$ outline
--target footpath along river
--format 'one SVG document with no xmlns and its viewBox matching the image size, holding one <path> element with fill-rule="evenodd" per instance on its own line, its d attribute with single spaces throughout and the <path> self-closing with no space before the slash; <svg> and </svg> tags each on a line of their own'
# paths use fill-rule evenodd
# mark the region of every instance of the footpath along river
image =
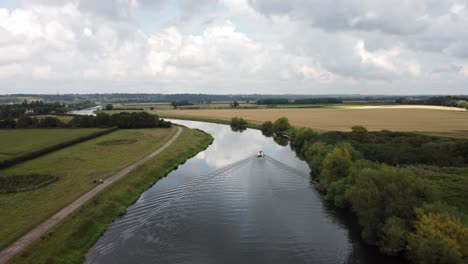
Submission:
<svg viewBox="0 0 468 264">
<path fill-rule="evenodd" d="M 298 158 L 289 146 L 280 146 L 257 130 L 247 129 L 241 133 L 232 131 L 229 126 L 202 122 L 171 120 L 172 122 L 203 130 L 211 134 L 216 139 L 209 148 L 189 160 L 145 192 L 134 205 L 130 206 L 127 213 L 112 223 L 104 234 L 87 253 L 86 263 L 294 263 L 393 263 L 398 260 L 382 256 L 375 248 L 364 245 L 359 238 L 359 229 L 349 214 L 327 204 L 317 191 L 306 163 Z M 261 149 L 267 156 L 261 160 L 253 156 Z"/>
</svg>

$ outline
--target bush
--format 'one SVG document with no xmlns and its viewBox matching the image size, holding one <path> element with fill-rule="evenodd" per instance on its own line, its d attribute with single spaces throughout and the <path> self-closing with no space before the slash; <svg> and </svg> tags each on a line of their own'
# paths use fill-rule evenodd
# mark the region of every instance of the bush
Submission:
<svg viewBox="0 0 468 264">
<path fill-rule="evenodd" d="M 285 135 L 291 127 L 287 118 L 285 117 L 284 117 L 277 119 L 273 124 L 273 130 L 275 134 L 280 135 Z"/>
<path fill-rule="evenodd" d="M 65 125 L 60 119 L 53 117 L 47 117 L 40 119 L 38 124 L 36 125 L 40 128 L 53 128 L 64 127 Z"/>
<path fill-rule="evenodd" d="M 111 104 L 107 104 L 106 103 L 105 110 L 113 110 L 113 105 Z"/>
<path fill-rule="evenodd" d="M 347 190 L 346 194 L 354 211 L 358 217 L 359 222 L 363 228 L 363 239 L 370 244 L 376 244 L 380 238 L 383 244 L 391 246 L 396 243 L 386 239 L 390 233 L 380 232 L 390 217 L 396 217 L 405 220 L 408 226 L 415 218 L 414 208 L 420 207 L 429 200 L 430 195 L 424 183 L 415 175 L 407 170 L 383 165 L 381 165 L 376 168 L 364 168 L 353 172 L 354 184 Z M 385 251 L 395 253 L 394 248 L 390 248 L 382 250 Z M 388 232 L 390 227 L 386 227 Z M 389 223 L 390 226 L 395 223 Z"/>
<path fill-rule="evenodd" d="M 16 128 L 28 128 L 33 126 L 33 119 L 31 117 L 24 115 L 20 117 L 19 117 L 16 123 Z"/>
<path fill-rule="evenodd" d="M 274 132 L 273 129 L 273 123 L 270 121 L 265 121 L 260 127 L 261 130 L 263 134 L 264 135 L 268 137 L 272 136 Z"/>
<path fill-rule="evenodd" d="M 95 116 L 76 116 L 70 121 L 69 126 L 78 128 L 99 127 L 111 127 L 116 126 L 116 127 L 128 129 L 129 128 L 142 128 L 171 127 L 171 122 L 165 121 L 161 119 L 156 115 L 154 115 L 144 112 L 136 112 L 130 113 L 126 112 L 116 113 L 117 114 L 108 115 L 104 113 L 99 113 Z"/>
<path fill-rule="evenodd" d="M 462 223 L 460 219 L 452 215 L 427 212 L 423 210 L 418 210 L 418 221 L 416 224 L 416 230 L 408 236 L 408 252 L 410 259 L 417 263 L 431 264 L 446 263 L 467 263 L 468 259 L 468 228 Z"/>
</svg>

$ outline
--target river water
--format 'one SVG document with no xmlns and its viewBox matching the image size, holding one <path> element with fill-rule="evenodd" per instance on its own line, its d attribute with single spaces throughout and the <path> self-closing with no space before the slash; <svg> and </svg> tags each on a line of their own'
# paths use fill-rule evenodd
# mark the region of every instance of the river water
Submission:
<svg viewBox="0 0 468 264">
<path fill-rule="evenodd" d="M 170 120 L 188 127 L 201 129 L 211 134 L 216 139 L 211 146 L 191 159 L 143 193 L 136 203 L 128 208 L 128 212 L 113 222 L 105 233 L 87 253 L 86 263 L 362 263 L 391 263 L 395 261 L 384 257 L 374 248 L 363 245 L 359 239 L 359 229 L 353 221 L 347 218 L 347 214 L 325 203 L 315 187 L 315 182 L 311 180 L 310 171 L 306 163 L 300 160 L 290 148 L 278 145 L 273 140 L 262 135 L 260 131 L 248 129 L 241 133 L 231 131 L 230 126 L 192 121 Z M 253 156 L 261 149 L 267 156 L 261 160 Z"/>
</svg>

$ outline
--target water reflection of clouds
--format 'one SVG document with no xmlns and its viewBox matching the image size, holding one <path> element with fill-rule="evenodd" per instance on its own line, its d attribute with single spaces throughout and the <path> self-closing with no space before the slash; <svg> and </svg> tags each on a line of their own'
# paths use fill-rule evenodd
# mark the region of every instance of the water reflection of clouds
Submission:
<svg viewBox="0 0 468 264">
<path fill-rule="evenodd" d="M 289 146 L 283 147 L 274 142 L 273 138 L 266 138 L 259 130 L 248 129 L 242 132 L 233 132 L 229 126 L 203 122 L 180 120 L 170 120 L 170 121 L 192 128 L 200 129 L 212 135 L 215 139 L 212 145 L 206 150 L 198 154 L 195 158 L 204 161 L 209 168 L 216 169 L 231 164 L 235 162 L 254 155 L 261 149 L 268 155 L 289 165 L 305 171 L 309 171 L 306 163 L 296 159 Z"/>
</svg>

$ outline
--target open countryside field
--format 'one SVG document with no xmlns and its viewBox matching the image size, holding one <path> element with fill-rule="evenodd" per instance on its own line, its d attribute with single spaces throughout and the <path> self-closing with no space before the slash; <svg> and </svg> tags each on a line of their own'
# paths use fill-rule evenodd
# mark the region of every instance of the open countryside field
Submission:
<svg viewBox="0 0 468 264">
<path fill-rule="evenodd" d="M 74 139 L 91 134 L 103 129 L 15 129 L 7 130 L 0 130 L 0 161 L 1 161 L 13 158 L 47 147 L 51 146 Z"/>
<path fill-rule="evenodd" d="M 212 141 L 212 136 L 201 131 L 192 129 L 184 129 L 179 138 L 163 152 L 130 173 L 120 180 L 114 183 L 59 224 L 39 243 L 34 244 L 21 254 L 12 259 L 11 263 L 83 263 L 85 253 L 101 235 L 106 229 L 108 224 L 116 217 L 124 213 L 129 205 L 134 203 L 145 189 L 150 187 L 157 181 L 186 160 L 207 147 Z"/>
<path fill-rule="evenodd" d="M 105 179 L 125 167 L 141 159 L 160 147 L 174 135 L 177 127 L 166 129 L 138 129 L 120 130 L 55 152 L 0 171 L 2 177 L 13 177 L 26 174 L 35 173 L 58 176 L 58 180 L 51 184 L 35 190 L 8 194 L 0 194 L 0 208 L 2 208 L 2 216 L 0 220 L 0 248 L 4 248 L 16 239 L 30 230 L 41 222 L 97 185 L 92 180 L 101 178 Z"/>
<path fill-rule="evenodd" d="M 236 109 L 202 110 L 168 110 L 156 112 L 161 116 L 168 117 L 198 117 L 229 120 L 233 117 L 238 116 L 253 122 L 260 123 L 266 121 L 273 121 L 283 116 L 288 118 L 292 125 L 327 131 L 349 131 L 352 126 L 361 125 L 371 130 L 415 131 L 422 132 L 433 132 L 468 133 L 468 112 L 462 109 L 455 111 L 451 108 L 426 108 L 422 109 L 417 107 L 413 109 L 410 105 L 406 108 L 397 107 L 391 108 L 384 106 L 365 109 L 356 108 L 344 109 Z"/>
</svg>

